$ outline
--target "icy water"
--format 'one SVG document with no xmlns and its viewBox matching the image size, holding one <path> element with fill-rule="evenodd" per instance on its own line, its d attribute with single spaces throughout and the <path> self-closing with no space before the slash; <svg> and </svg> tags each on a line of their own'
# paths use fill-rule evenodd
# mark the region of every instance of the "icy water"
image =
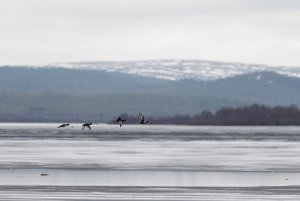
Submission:
<svg viewBox="0 0 300 201">
<path fill-rule="evenodd" d="M 125 125 L 121 128 L 116 125 L 95 124 L 92 128 L 92 133 L 81 130 L 81 125 L 75 124 L 70 128 L 57 129 L 57 124 L 0 124 L 0 200 L 170 200 L 275 200 L 300 200 L 300 127 L 224 127 L 202 126 L 166 126 L 144 125 Z"/>
</svg>

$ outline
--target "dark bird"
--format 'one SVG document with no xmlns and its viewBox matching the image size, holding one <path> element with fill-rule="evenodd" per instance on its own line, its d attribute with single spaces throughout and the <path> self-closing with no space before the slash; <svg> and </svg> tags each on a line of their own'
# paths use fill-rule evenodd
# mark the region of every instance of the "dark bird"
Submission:
<svg viewBox="0 0 300 201">
<path fill-rule="evenodd" d="M 91 133 L 91 127 L 90 126 L 94 123 L 86 123 L 82 125 L 82 130 L 86 129 L 84 128 L 87 127 Z"/>
<path fill-rule="evenodd" d="M 140 124 L 145 124 L 149 122 L 147 119 L 146 121 L 144 117 L 143 114 L 139 113 L 140 119 Z"/>
<path fill-rule="evenodd" d="M 65 124 L 63 124 L 57 127 L 57 128 L 61 128 L 69 126 L 69 123 Z"/>
<path fill-rule="evenodd" d="M 116 118 L 116 122 L 119 123 L 120 127 L 121 127 L 126 120 L 121 118 L 119 115 L 118 117 L 114 117 Z"/>
</svg>

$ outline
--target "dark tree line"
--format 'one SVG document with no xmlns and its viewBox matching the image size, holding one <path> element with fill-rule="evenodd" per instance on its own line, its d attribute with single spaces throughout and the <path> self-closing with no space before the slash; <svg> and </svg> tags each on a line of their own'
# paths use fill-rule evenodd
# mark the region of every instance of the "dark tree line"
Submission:
<svg viewBox="0 0 300 201">
<path fill-rule="evenodd" d="M 193 125 L 300 125 L 300 109 L 296 106 L 292 105 L 288 106 L 277 106 L 271 107 L 263 105 L 253 104 L 255 105 L 234 108 L 226 107 L 221 108 L 217 112 L 213 113 L 209 111 L 204 111 L 199 114 L 193 116 L 185 115 L 178 115 L 167 117 L 151 117 L 151 116 L 147 118 L 151 124 L 170 124 Z M 126 119 L 126 123 L 133 124 L 138 123 L 140 117 L 126 114 L 123 114 L 122 117 Z"/>
</svg>

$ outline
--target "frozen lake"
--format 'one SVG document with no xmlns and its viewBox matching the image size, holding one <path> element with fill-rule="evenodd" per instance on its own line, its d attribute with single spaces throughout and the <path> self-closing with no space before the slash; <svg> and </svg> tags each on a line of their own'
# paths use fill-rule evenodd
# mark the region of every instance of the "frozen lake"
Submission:
<svg viewBox="0 0 300 201">
<path fill-rule="evenodd" d="M 22 199 L 37 200 L 99 200 L 300 200 L 299 192 L 300 188 L 300 127 L 224 127 L 202 126 L 178 126 L 126 125 L 121 128 L 116 125 L 95 124 L 92 128 L 92 133 L 82 131 L 80 124 L 74 124 L 71 128 L 57 129 L 57 124 L 0 124 L 0 200 L 18 200 Z M 47 176 L 40 176 L 41 173 L 47 173 Z"/>
<path fill-rule="evenodd" d="M 158 187 L 246 187 L 269 186 L 291 186 L 300 185 L 300 174 L 297 172 L 217 172 L 187 171 L 169 171 L 147 170 L 94 170 L 44 169 L 0 169 L 1 186 L 9 185 L 38 186 L 114 186 L 135 187 L 139 186 Z M 41 174 L 47 174 L 47 176 L 41 176 Z"/>
</svg>

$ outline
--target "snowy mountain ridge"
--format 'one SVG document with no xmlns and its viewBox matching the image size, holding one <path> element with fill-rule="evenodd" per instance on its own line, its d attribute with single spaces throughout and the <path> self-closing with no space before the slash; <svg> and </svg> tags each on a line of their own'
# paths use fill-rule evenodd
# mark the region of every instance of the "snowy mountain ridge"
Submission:
<svg viewBox="0 0 300 201">
<path fill-rule="evenodd" d="M 56 67 L 72 69 L 93 70 L 102 70 L 108 72 L 116 72 L 156 78 L 172 80 L 183 80 L 187 79 L 200 80 L 216 80 L 239 75 L 253 73 L 253 72 L 268 71 L 288 76 L 296 77 L 300 77 L 300 67 L 271 66 L 258 64 L 251 64 L 227 62 L 222 62 L 202 60 L 144 60 L 142 61 L 121 61 L 115 62 L 111 61 L 95 62 L 72 62 L 56 63 L 48 65 L 47 67 Z"/>
</svg>

